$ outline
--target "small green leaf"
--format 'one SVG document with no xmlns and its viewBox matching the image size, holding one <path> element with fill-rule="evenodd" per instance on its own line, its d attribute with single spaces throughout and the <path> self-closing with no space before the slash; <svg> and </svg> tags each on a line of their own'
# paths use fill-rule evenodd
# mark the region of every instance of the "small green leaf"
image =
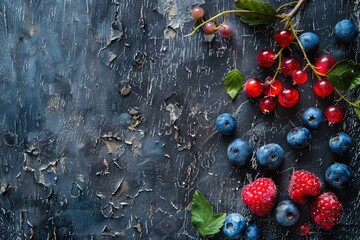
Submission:
<svg viewBox="0 0 360 240">
<path fill-rule="evenodd" d="M 196 190 L 193 196 L 193 201 L 191 207 L 191 220 L 193 225 L 199 232 L 203 237 L 210 237 L 214 235 L 219 232 L 224 223 L 226 217 L 226 213 L 220 213 L 214 216 L 213 208 L 200 191 Z"/>
<path fill-rule="evenodd" d="M 328 78 L 335 88 L 342 90 L 353 89 L 360 85 L 360 64 L 354 62 L 350 60 L 341 60 L 332 67 L 330 71 L 326 74 L 327 79 Z"/>
<path fill-rule="evenodd" d="M 239 93 L 242 88 L 245 77 L 238 69 L 232 69 L 234 70 L 230 70 L 226 75 L 224 79 L 224 83 L 227 93 L 230 97 L 232 99 L 234 99 L 238 93 Z"/>
<path fill-rule="evenodd" d="M 359 121 L 360 119 L 360 98 L 356 100 L 355 105 L 359 106 L 358 107 L 354 107 L 354 112 L 355 110 L 356 115 L 358 118 Z"/>
<path fill-rule="evenodd" d="M 250 25 L 269 24 L 275 23 L 277 19 L 277 13 L 275 9 L 269 4 L 264 2 L 253 0 L 236 0 L 235 3 L 235 9 L 238 10 L 247 10 L 252 12 L 246 13 L 238 13 L 238 15 L 241 21 Z"/>
</svg>

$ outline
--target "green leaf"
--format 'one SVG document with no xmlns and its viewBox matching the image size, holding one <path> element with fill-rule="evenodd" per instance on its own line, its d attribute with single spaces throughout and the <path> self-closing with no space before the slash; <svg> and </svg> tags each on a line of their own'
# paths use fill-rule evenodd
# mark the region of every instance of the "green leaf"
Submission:
<svg viewBox="0 0 360 240">
<path fill-rule="evenodd" d="M 356 100 L 355 105 L 359 106 L 358 107 L 354 107 L 354 112 L 355 110 L 356 115 L 358 118 L 359 121 L 360 119 L 360 98 Z"/>
<path fill-rule="evenodd" d="M 238 69 L 232 69 L 234 70 L 230 70 L 226 75 L 224 79 L 224 83 L 227 93 L 231 98 L 232 99 L 234 99 L 238 93 L 239 93 L 242 88 L 245 77 Z"/>
<path fill-rule="evenodd" d="M 328 78 L 335 88 L 342 90 L 353 89 L 360 85 L 360 64 L 354 62 L 350 60 L 341 60 L 332 67 L 330 71 L 326 74 L 327 79 Z"/>
<path fill-rule="evenodd" d="M 247 10 L 252 12 L 246 13 L 238 13 L 238 15 L 241 21 L 250 25 L 269 24 L 275 23 L 277 19 L 277 13 L 275 9 L 269 4 L 264 2 L 253 0 L 236 0 L 235 3 L 235 9 L 238 10 Z"/>
<path fill-rule="evenodd" d="M 191 220 L 193 225 L 199 232 L 203 237 L 210 237 L 214 235 L 219 232 L 224 223 L 226 217 L 226 213 L 220 213 L 214 216 L 213 208 L 200 191 L 196 190 L 193 196 L 193 200 L 191 208 Z"/>
</svg>

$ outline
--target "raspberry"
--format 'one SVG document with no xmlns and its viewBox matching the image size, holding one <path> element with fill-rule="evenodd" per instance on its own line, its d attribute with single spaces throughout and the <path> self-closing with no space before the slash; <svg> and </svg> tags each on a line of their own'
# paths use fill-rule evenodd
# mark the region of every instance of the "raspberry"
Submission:
<svg viewBox="0 0 360 240">
<path fill-rule="evenodd" d="M 306 170 L 301 170 L 294 172 L 290 180 L 288 191 L 291 200 L 296 203 L 300 204 L 304 204 L 307 201 L 306 196 L 316 196 L 321 193 L 320 192 L 321 183 L 319 178 L 314 174 Z"/>
<path fill-rule="evenodd" d="M 274 206 L 276 199 L 277 188 L 275 184 L 271 178 L 260 178 L 245 186 L 244 187 L 241 194 L 243 203 L 248 206 L 250 210 L 260 216 L 264 216 L 269 213 Z"/>
<path fill-rule="evenodd" d="M 310 209 L 311 217 L 312 221 L 318 225 L 321 228 L 328 230 L 332 229 L 337 223 L 339 223 L 342 213 L 342 206 L 335 194 L 334 194 L 330 192 L 325 192 L 319 196 L 311 206 Z"/>
</svg>

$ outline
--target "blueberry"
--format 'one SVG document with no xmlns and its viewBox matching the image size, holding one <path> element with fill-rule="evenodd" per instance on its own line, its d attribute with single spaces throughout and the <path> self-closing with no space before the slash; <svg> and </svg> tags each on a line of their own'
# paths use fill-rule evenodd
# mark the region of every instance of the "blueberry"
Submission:
<svg viewBox="0 0 360 240">
<path fill-rule="evenodd" d="M 308 145 L 309 145 L 311 139 L 311 135 L 310 131 L 306 128 L 302 127 L 295 127 L 288 133 L 287 138 L 288 143 L 294 148 L 296 148 L 298 149 L 306 147 Z"/>
<path fill-rule="evenodd" d="M 347 134 L 343 132 L 339 132 L 330 137 L 329 146 L 332 151 L 336 153 L 347 153 L 350 149 L 352 146 L 352 141 L 351 137 Z"/>
<path fill-rule="evenodd" d="M 354 22 L 350 20 L 345 19 L 340 21 L 335 25 L 335 32 L 334 32 L 337 39 L 346 43 L 348 43 L 352 42 L 357 38 L 358 32 L 359 31 L 358 27 Z"/>
<path fill-rule="evenodd" d="M 228 215 L 227 216 L 224 223 L 223 230 L 224 235 L 231 239 L 237 239 L 242 237 L 244 233 L 246 226 L 246 219 L 241 215 L 237 213 L 232 213 Z"/>
<path fill-rule="evenodd" d="M 231 135 L 235 131 L 237 123 L 235 117 L 228 113 L 223 113 L 218 116 L 215 122 L 215 124 L 219 132 L 224 135 Z"/>
<path fill-rule="evenodd" d="M 243 139 L 239 138 L 237 138 L 230 143 L 227 150 L 227 155 L 229 159 L 233 164 L 240 165 L 246 165 L 250 160 L 252 156 L 252 147 L 249 142 Z"/>
<path fill-rule="evenodd" d="M 261 166 L 267 168 L 268 170 L 272 170 L 276 169 L 280 166 L 284 159 L 285 155 L 283 148 L 279 145 L 275 143 L 270 143 L 272 144 L 268 144 L 261 147 L 257 150 L 256 155 L 258 162 Z"/>
<path fill-rule="evenodd" d="M 319 38 L 315 33 L 311 32 L 303 32 L 299 37 L 299 39 L 305 51 L 305 52 L 309 52 L 313 51 L 318 47 L 320 42 Z"/>
<path fill-rule="evenodd" d="M 351 181 L 352 175 L 352 173 L 350 169 L 347 165 L 339 163 L 331 165 L 326 171 L 325 176 L 325 178 L 326 182 L 332 187 L 338 189 L 343 189 L 349 186 Z"/>
<path fill-rule="evenodd" d="M 298 208 L 292 201 L 288 200 L 284 200 L 279 203 L 275 211 L 275 217 L 278 223 L 283 226 L 290 226 L 294 225 L 298 221 L 300 217 L 300 213 Z"/>
<path fill-rule="evenodd" d="M 310 128 L 315 129 L 319 128 L 320 125 L 323 121 L 323 114 L 321 110 L 319 108 L 315 107 L 310 107 L 305 110 L 302 115 L 302 118 L 304 125 Z"/>
<path fill-rule="evenodd" d="M 260 231 L 259 227 L 255 224 L 249 224 L 246 229 L 245 231 L 245 235 L 247 240 L 258 240 L 260 237 Z"/>
</svg>

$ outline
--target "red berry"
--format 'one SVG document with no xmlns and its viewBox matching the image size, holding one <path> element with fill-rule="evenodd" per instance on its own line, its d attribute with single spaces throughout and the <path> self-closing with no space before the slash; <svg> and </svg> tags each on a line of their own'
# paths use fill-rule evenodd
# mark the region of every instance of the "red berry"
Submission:
<svg viewBox="0 0 360 240">
<path fill-rule="evenodd" d="M 321 193 L 320 192 L 321 183 L 319 178 L 314 174 L 306 170 L 301 170 L 294 172 L 290 180 L 288 190 L 289 196 L 292 201 L 299 204 L 303 204 L 307 201 L 306 196 L 316 196 Z"/>
<path fill-rule="evenodd" d="M 271 77 L 267 77 L 263 89 L 264 94 L 268 96 L 274 96 L 278 95 L 281 91 L 282 90 L 282 86 L 281 81 L 277 79 L 273 80 L 273 78 Z"/>
<path fill-rule="evenodd" d="M 296 229 L 296 233 L 297 232 L 299 236 L 305 236 L 309 234 L 310 229 L 308 224 L 299 224 Z"/>
<path fill-rule="evenodd" d="M 278 96 L 278 103 L 284 107 L 288 108 L 292 107 L 297 104 L 297 103 L 299 99 L 299 94 L 297 90 L 289 87 L 290 88 L 283 88 L 281 92 L 280 92 Z"/>
<path fill-rule="evenodd" d="M 193 20 L 198 20 L 203 18 L 205 14 L 205 11 L 200 7 L 196 7 L 192 9 L 192 17 L 195 19 Z"/>
<path fill-rule="evenodd" d="M 324 55 L 319 56 L 315 62 L 314 66 L 317 72 L 322 74 L 326 74 L 336 63 L 335 59 L 331 55 L 327 54 L 322 54 Z"/>
<path fill-rule="evenodd" d="M 311 220 L 321 228 L 328 230 L 332 229 L 336 224 L 338 224 L 341 218 L 342 212 L 342 206 L 335 194 L 331 192 L 325 192 L 319 196 L 311 206 L 310 208 Z"/>
<path fill-rule="evenodd" d="M 293 40 L 293 36 L 291 31 L 290 30 L 282 29 L 278 31 L 277 31 L 275 35 L 275 42 L 281 47 L 285 47 L 291 44 L 292 40 Z"/>
<path fill-rule="evenodd" d="M 300 67 L 300 62 L 296 59 L 292 57 L 288 57 L 290 58 L 285 58 L 281 63 L 281 71 L 284 76 L 286 76 L 292 74 L 293 71 L 299 69 Z"/>
<path fill-rule="evenodd" d="M 257 56 L 257 61 L 258 65 L 264 68 L 268 68 L 272 66 L 275 62 L 276 59 L 275 58 L 276 55 L 274 51 L 269 49 L 264 49 L 260 51 Z"/>
<path fill-rule="evenodd" d="M 329 123 L 330 125 L 341 122 L 344 116 L 344 112 L 342 108 L 336 105 L 328 105 L 330 106 L 326 107 L 325 112 L 324 111 L 325 118 Z"/>
<path fill-rule="evenodd" d="M 233 35 L 234 29 L 231 25 L 224 23 L 218 28 L 218 31 L 219 35 L 223 38 L 229 38 Z"/>
<path fill-rule="evenodd" d="M 308 80 L 308 76 L 307 72 L 301 69 L 299 69 L 292 72 L 292 78 L 294 83 L 297 84 L 303 84 Z"/>
<path fill-rule="evenodd" d="M 260 178 L 245 186 L 244 187 L 241 194 L 242 200 L 245 205 L 249 207 L 249 209 L 255 213 L 260 216 L 264 216 L 269 213 L 274 206 L 276 199 L 277 188 L 275 184 L 271 178 Z"/>
<path fill-rule="evenodd" d="M 211 22 L 207 22 L 203 27 L 203 30 L 205 34 L 211 34 L 215 33 L 217 29 L 216 28 L 216 24 L 214 22 L 210 21 Z"/>
<path fill-rule="evenodd" d="M 263 89 L 263 85 L 261 81 L 259 79 L 255 78 L 250 78 L 248 79 L 247 79 L 244 85 L 244 90 L 247 96 L 253 98 L 259 97 L 262 93 Z"/>
<path fill-rule="evenodd" d="M 266 97 L 259 100 L 258 105 L 263 114 L 267 114 L 273 112 L 275 109 L 276 105 L 274 100 L 270 97 Z"/>
<path fill-rule="evenodd" d="M 326 78 L 322 78 L 314 83 L 313 88 L 315 94 L 320 97 L 326 97 L 330 95 L 334 92 L 334 88 L 330 81 Z"/>
</svg>

